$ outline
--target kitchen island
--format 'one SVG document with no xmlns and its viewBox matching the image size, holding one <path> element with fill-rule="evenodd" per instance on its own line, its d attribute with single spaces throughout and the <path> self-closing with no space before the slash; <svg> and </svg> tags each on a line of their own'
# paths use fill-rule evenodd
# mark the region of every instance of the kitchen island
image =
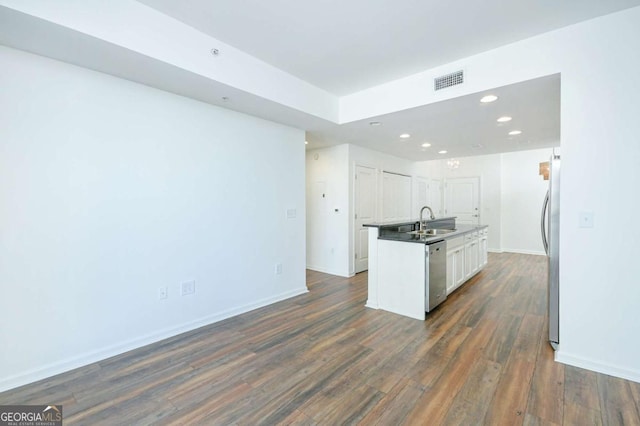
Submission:
<svg viewBox="0 0 640 426">
<path fill-rule="evenodd" d="M 487 263 L 487 247 L 488 225 L 455 225 L 455 218 L 442 218 L 424 222 L 424 227 L 441 230 L 442 234 L 430 235 L 418 232 L 419 222 L 415 221 L 395 223 L 373 223 L 363 225 L 369 228 L 369 262 L 367 307 L 385 310 L 420 320 L 424 320 L 429 309 L 429 274 L 428 257 L 425 253 L 430 244 L 444 240 L 446 244 L 446 292 L 447 296 L 481 270 Z"/>
</svg>

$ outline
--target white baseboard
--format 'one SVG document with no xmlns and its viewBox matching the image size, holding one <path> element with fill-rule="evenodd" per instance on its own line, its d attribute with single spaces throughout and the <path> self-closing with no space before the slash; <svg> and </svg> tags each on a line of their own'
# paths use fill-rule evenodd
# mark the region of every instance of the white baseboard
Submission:
<svg viewBox="0 0 640 426">
<path fill-rule="evenodd" d="M 108 346 L 94 351 L 90 351 L 67 359 L 49 364 L 42 367 L 26 371 L 15 375 L 0 379 L 0 392 L 38 381 L 59 374 L 133 350 L 177 335 L 186 332 L 265 306 L 309 292 L 305 287 L 263 299 L 241 306 L 171 327 L 160 330 L 113 345 Z"/>
<path fill-rule="evenodd" d="M 503 253 L 503 250 L 501 249 L 496 249 L 488 248 L 487 251 L 493 253 Z"/>
<path fill-rule="evenodd" d="M 356 274 L 350 274 L 348 273 L 346 274 L 342 272 L 336 272 L 336 271 L 321 267 L 319 267 L 311 265 L 306 265 L 306 269 L 312 270 L 318 272 L 349 278 L 355 275 Z"/>
<path fill-rule="evenodd" d="M 629 380 L 640 383 L 640 371 L 627 369 L 604 363 L 586 359 L 562 352 L 560 348 L 555 354 L 555 360 L 561 363 L 601 373 L 620 378 Z"/>
<path fill-rule="evenodd" d="M 521 254 L 538 255 L 544 256 L 547 254 L 543 251 L 527 250 L 515 249 L 506 248 L 502 249 L 502 252 L 505 252 Z"/>
<path fill-rule="evenodd" d="M 377 303 L 373 303 L 369 300 L 366 301 L 365 307 L 373 309 L 379 309 L 379 307 Z"/>
</svg>

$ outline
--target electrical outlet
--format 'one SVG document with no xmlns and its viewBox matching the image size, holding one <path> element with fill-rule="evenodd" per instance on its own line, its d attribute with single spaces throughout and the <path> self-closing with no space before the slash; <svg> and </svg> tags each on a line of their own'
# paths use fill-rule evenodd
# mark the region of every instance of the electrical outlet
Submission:
<svg viewBox="0 0 640 426">
<path fill-rule="evenodd" d="M 277 275 L 281 275 L 282 273 L 282 265 L 283 264 L 279 263 L 275 265 L 275 274 Z"/>
<path fill-rule="evenodd" d="M 168 288 L 165 286 L 158 288 L 158 292 L 157 295 L 159 300 L 167 299 L 168 295 Z"/>
<path fill-rule="evenodd" d="M 193 294 L 195 293 L 195 279 L 191 281 L 185 282 L 181 284 L 181 295 L 183 296 Z"/>
<path fill-rule="evenodd" d="M 579 227 L 582 228 L 593 228 L 594 226 L 594 213 L 590 211 L 583 211 L 579 213 Z"/>
</svg>

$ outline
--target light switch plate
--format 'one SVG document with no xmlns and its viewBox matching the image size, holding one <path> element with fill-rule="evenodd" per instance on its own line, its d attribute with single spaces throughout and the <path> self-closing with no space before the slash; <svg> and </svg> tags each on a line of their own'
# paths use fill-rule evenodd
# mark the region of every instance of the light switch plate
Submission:
<svg viewBox="0 0 640 426">
<path fill-rule="evenodd" d="M 594 226 L 594 213 L 589 211 L 583 211 L 579 213 L 579 227 L 582 228 L 593 228 Z"/>
</svg>

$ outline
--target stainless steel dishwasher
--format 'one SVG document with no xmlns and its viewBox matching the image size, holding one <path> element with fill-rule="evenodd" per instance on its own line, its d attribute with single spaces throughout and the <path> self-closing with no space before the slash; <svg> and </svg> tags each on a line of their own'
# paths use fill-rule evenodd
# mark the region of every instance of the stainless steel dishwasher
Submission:
<svg viewBox="0 0 640 426">
<path fill-rule="evenodd" d="M 425 265 L 426 270 L 425 273 L 426 282 L 425 289 L 425 301 L 426 313 L 432 310 L 446 299 L 446 240 L 440 240 L 425 245 L 425 254 L 426 258 Z"/>
</svg>

